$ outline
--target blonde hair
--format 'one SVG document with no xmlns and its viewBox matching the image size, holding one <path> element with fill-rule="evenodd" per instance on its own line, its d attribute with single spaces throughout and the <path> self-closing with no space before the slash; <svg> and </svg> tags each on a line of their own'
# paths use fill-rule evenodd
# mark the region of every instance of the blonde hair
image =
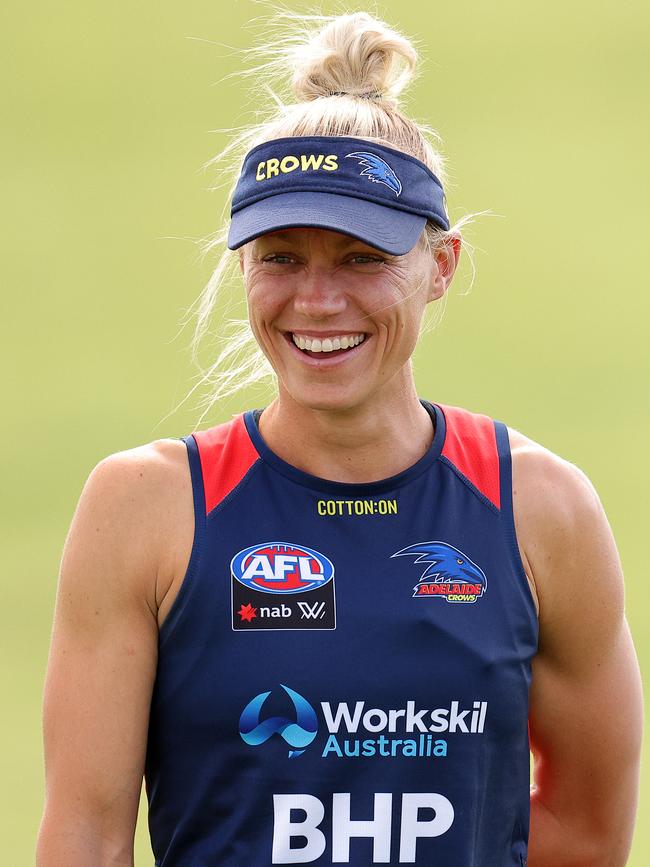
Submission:
<svg viewBox="0 0 650 867">
<path fill-rule="evenodd" d="M 404 151 L 425 163 L 442 182 L 446 184 L 445 160 L 433 142 L 440 142 L 436 131 L 407 117 L 400 109 L 398 97 L 414 76 L 418 57 L 412 42 L 385 23 L 364 12 L 334 16 L 302 16 L 286 12 L 265 23 L 267 30 L 276 28 L 276 41 L 250 50 L 253 57 L 268 57 L 243 74 L 254 74 L 258 88 L 261 76 L 274 104 L 273 114 L 262 122 L 241 130 L 226 148 L 206 163 L 206 168 L 226 160 L 232 181 L 228 201 L 232 196 L 245 154 L 255 145 L 282 137 L 323 135 L 359 137 Z M 242 389 L 275 381 L 273 370 L 257 344 L 247 320 L 230 316 L 237 302 L 231 298 L 219 326 L 216 360 L 203 369 L 197 354 L 227 286 L 235 281 L 240 288 L 238 252 L 226 248 L 229 218 L 218 231 L 199 242 L 202 257 L 221 249 L 217 265 L 201 294 L 187 312 L 187 320 L 197 317 L 192 342 L 192 358 L 202 373 L 187 397 L 203 384 L 210 387 L 199 422 L 214 404 Z M 420 241 L 431 252 L 461 235 L 461 227 L 477 215 L 466 215 L 445 231 L 428 221 Z M 282 100 L 270 84 L 287 76 L 287 70 L 294 70 L 290 81 L 293 101 Z"/>
</svg>

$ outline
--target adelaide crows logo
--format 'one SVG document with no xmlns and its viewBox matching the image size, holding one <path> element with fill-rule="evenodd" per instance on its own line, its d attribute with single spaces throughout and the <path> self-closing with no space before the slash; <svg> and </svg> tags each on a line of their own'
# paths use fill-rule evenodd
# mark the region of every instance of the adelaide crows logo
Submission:
<svg viewBox="0 0 650 867">
<path fill-rule="evenodd" d="M 365 167 L 360 174 L 375 183 L 384 184 L 399 196 L 402 190 L 402 186 L 401 182 L 392 168 L 382 159 L 374 154 L 367 152 L 354 152 L 346 155 L 346 158 L 350 157 L 358 159 L 360 164 Z"/>
<path fill-rule="evenodd" d="M 261 693 L 253 698 L 246 706 L 241 715 L 239 725 L 240 735 L 247 745 L 256 746 L 264 743 L 275 734 L 279 734 L 290 747 L 300 749 L 289 749 L 289 759 L 303 754 L 304 750 L 316 737 L 318 726 L 316 714 L 312 706 L 301 695 L 284 684 L 280 684 L 292 701 L 296 714 L 295 722 L 284 717 L 273 716 L 261 722 L 259 718 L 261 709 L 271 691 Z"/>
<path fill-rule="evenodd" d="M 409 546 L 395 553 L 390 557 L 405 556 L 415 556 L 415 563 L 427 564 L 418 582 L 413 589 L 413 597 L 434 596 L 444 597 L 448 603 L 472 603 L 485 594 L 487 587 L 487 579 L 482 569 L 461 551 L 450 544 L 438 541 L 430 541 Z"/>
</svg>

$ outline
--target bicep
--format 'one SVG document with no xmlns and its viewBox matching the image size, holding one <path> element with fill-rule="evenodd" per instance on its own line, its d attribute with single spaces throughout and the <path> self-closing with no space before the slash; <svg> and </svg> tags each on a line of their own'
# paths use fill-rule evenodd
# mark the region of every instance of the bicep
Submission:
<svg viewBox="0 0 650 867">
<path fill-rule="evenodd" d="M 157 659 L 157 625 L 144 588 L 152 562 L 151 541 L 146 538 L 146 524 L 135 509 L 137 497 L 130 489 L 134 469 L 108 459 L 97 466 L 86 483 L 65 544 L 60 573 L 44 695 L 43 718 L 46 782 L 45 821 L 63 828 L 70 822 L 97 824 L 97 830 L 108 839 L 125 840 L 134 831 L 143 772 L 149 710 Z"/>
<path fill-rule="evenodd" d="M 554 496 L 542 499 L 557 504 L 552 513 L 539 518 L 543 529 L 531 557 L 540 591 L 540 649 L 534 660 L 530 700 L 530 742 L 535 759 L 535 783 L 544 802 L 558 818 L 592 833 L 599 828 L 612 828 L 615 823 L 627 830 L 633 821 L 636 804 L 641 725 L 641 687 L 636 654 L 624 612 L 624 583 L 619 557 L 605 513 L 593 487 L 577 468 L 562 466 L 558 480 L 551 471 L 547 482 Z"/>
<path fill-rule="evenodd" d="M 623 621 L 604 658 L 589 671 L 551 662 L 541 653 L 534 662 L 530 702 L 530 740 L 535 762 L 535 785 L 539 787 L 544 802 L 561 821 L 584 823 L 585 832 L 602 822 L 606 828 L 618 816 L 623 827 L 629 825 L 636 807 L 639 747 L 641 735 L 640 688 L 635 652 L 627 623 Z"/>
</svg>

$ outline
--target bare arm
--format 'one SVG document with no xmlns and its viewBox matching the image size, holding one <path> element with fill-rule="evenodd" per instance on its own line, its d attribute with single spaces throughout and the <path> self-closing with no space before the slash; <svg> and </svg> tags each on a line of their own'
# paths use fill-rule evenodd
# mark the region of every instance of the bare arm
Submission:
<svg viewBox="0 0 650 867">
<path fill-rule="evenodd" d="M 150 703 L 157 662 L 156 580 L 161 548 L 158 491 L 165 476 L 165 456 L 156 444 L 113 455 L 98 464 L 88 478 L 75 513 L 63 553 L 44 696 L 45 806 L 37 843 L 37 867 L 133 867 L 133 841 L 143 774 Z"/>
<path fill-rule="evenodd" d="M 534 661 L 530 701 L 530 739 L 535 762 L 535 784 L 531 791 L 531 821 L 528 867 L 624 867 L 631 845 L 638 797 L 642 712 L 641 681 L 634 647 L 624 613 L 624 582 L 618 553 L 604 510 L 591 483 L 577 467 L 538 447 L 524 449 L 513 461 L 513 476 L 517 498 L 518 531 L 537 589 L 540 605 L 540 645 Z"/>
</svg>

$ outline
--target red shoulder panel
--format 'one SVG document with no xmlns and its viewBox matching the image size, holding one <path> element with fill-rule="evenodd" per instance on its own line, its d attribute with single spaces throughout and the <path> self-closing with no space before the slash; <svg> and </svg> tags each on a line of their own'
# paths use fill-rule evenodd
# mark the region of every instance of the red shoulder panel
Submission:
<svg viewBox="0 0 650 867">
<path fill-rule="evenodd" d="M 500 488 L 499 457 L 493 420 L 487 415 L 472 412 L 463 408 L 438 404 L 444 413 L 446 424 L 446 434 L 442 454 L 482 493 L 498 508 L 500 508 Z"/>
<path fill-rule="evenodd" d="M 199 432 L 193 432 L 199 451 L 205 493 L 206 515 L 213 510 L 239 483 L 243 477 L 259 456 L 252 443 L 245 426 L 242 413 L 230 421 Z"/>
</svg>

